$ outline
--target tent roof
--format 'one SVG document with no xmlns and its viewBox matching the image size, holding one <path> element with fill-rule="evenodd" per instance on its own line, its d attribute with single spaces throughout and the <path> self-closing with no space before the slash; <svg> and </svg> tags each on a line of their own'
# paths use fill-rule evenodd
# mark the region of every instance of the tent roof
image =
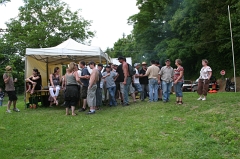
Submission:
<svg viewBox="0 0 240 159">
<path fill-rule="evenodd" d="M 93 61 L 97 63 L 99 63 L 102 61 L 110 61 L 110 57 L 99 48 L 101 47 L 89 46 L 81 44 L 70 38 L 62 43 L 54 47 L 46 48 L 37 48 L 39 49 L 27 48 L 26 51 L 26 56 L 30 56 L 40 61 L 51 64 L 66 64 L 70 62 L 78 62 L 83 60 L 87 62 L 89 61 Z"/>
</svg>

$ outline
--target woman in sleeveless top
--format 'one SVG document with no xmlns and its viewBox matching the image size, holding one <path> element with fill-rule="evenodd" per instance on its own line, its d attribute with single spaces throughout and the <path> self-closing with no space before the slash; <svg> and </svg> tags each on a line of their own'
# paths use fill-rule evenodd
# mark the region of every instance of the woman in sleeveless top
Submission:
<svg viewBox="0 0 240 159">
<path fill-rule="evenodd" d="M 41 90 L 42 85 L 42 81 L 40 73 L 38 70 L 39 69 L 33 69 L 33 74 L 28 78 L 24 80 L 26 81 L 28 86 L 28 91 L 27 89 L 26 93 L 30 92 L 30 94 L 33 94 L 34 92 L 34 90 Z"/>
<path fill-rule="evenodd" d="M 52 74 L 50 74 L 50 79 L 49 77 L 51 87 L 50 85 L 49 90 L 52 100 L 53 98 L 53 102 L 50 98 L 51 104 L 50 102 L 50 107 L 53 103 L 57 105 L 58 105 L 58 101 L 57 98 L 59 94 L 60 89 L 60 85 L 61 81 L 60 71 L 59 67 L 55 67 L 54 69 L 54 73 Z M 55 90 L 55 94 L 54 92 Z"/>
<path fill-rule="evenodd" d="M 70 107 L 72 111 L 72 115 L 74 116 L 76 115 L 74 111 L 75 111 L 75 107 L 77 104 L 79 100 L 79 96 L 78 83 L 83 84 L 80 81 L 80 79 L 77 72 L 75 71 L 74 70 L 75 65 L 72 61 L 69 65 L 68 72 L 66 72 L 65 78 L 66 86 L 65 97 L 66 115 L 69 115 L 69 109 Z"/>
</svg>

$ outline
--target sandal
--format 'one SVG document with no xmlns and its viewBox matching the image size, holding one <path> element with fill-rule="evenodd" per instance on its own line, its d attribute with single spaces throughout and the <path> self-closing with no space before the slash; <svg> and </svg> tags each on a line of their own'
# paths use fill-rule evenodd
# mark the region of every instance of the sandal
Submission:
<svg viewBox="0 0 240 159">
<path fill-rule="evenodd" d="M 72 114 L 72 116 L 76 116 L 78 114 Z"/>
<path fill-rule="evenodd" d="M 184 103 L 181 101 L 179 101 L 178 104 L 181 105 Z"/>
<path fill-rule="evenodd" d="M 179 104 L 180 101 L 176 101 L 175 104 Z"/>
</svg>

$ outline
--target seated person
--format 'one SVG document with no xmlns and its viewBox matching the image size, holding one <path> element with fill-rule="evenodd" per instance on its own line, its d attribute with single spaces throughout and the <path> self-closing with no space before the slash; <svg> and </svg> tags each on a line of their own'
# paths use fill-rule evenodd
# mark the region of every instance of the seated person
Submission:
<svg viewBox="0 0 240 159">
<path fill-rule="evenodd" d="M 28 90 L 25 92 L 30 92 L 30 94 L 33 94 L 34 92 L 34 90 L 41 90 L 42 85 L 42 81 L 40 73 L 38 70 L 39 69 L 33 69 L 33 74 L 28 78 L 24 80 L 26 81 L 28 86 Z"/>
<path fill-rule="evenodd" d="M 54 69 L 54 73 L 50 74 L 50 76 L 49 81 L 50 79 L 50 83 L 51 87 L 50 85 L 49 90 L 51 96 L 50 101 L 51 101 L 50 106 L 54 103 L 54 104 L 58 105 L 57 97 L 58 97 L 60 89 L 60 85 L 61 81 L 62 80 L 60 75 L 60 71 L 59 67 L 55 67 Z M 51 99 L 52 97 L 53 101 Z M 54 92 L 55 90 L 55 94 Z"/>
</svg>

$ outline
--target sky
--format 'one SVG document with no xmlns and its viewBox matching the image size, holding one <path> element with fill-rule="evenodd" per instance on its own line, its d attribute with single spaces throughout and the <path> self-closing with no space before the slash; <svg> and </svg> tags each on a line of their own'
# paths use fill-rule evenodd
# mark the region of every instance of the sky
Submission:
<svg viewBox="0 0 240 159">
<path fill-rule="evenodd" d="M 99 46 L 104 52 L 107 47 L 113 47 L 114 44 L 120 37 L 121 39 L 124 32 L 127 35 L 131 33 L 133 26 L 127 24 L 127 20 L 130 16 L 135 14 L 139 11 L 136 5 L 136 0 L 62 0 L 69 5 L 72 11 L 76 11 L 78 9 L 82 10 L 80 14 L 84 19 L 92 21 L 92 25 L 90 28 L 91 31 L 95 31 L 96 33 L 95 37 L 92 39 L 91 46 Z M 18 13 L 18 8 L 23 4 L 22 0 L 13 0 L 5 5 L 0 5 L 0 28 L 6 29 L 5 22 L 12 18 L 16 17 Z"/>
</svg>

